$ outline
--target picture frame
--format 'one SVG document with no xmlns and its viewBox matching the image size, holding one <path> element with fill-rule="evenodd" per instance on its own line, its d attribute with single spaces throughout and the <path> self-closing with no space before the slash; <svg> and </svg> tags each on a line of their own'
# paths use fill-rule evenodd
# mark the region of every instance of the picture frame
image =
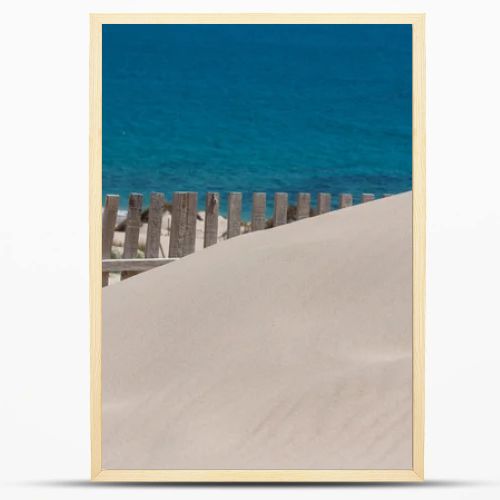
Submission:
<svg viewBox="0 0 500 500">
<path fill-rule="evenodd" d="M 90 230 L 90 342 L 91 380 L 91 480 L 102 482 L 328 482 L 415 482 L 424 480 L 424 327 L 425 305 L 425 14 L 417 14 L 239 14 L 97 14 L 90 14 L 90 200 L 89 226 Z M 406 470 L 186 470 L 103 470 L 101 459 L 102 447 L 102 391 L 101 380 L 102 358 L 101 265 L 102 197 L 102 28 L 103 24 L 412 24 L 412 114 L 413 264 L 413 468 Z"/>
</svg>

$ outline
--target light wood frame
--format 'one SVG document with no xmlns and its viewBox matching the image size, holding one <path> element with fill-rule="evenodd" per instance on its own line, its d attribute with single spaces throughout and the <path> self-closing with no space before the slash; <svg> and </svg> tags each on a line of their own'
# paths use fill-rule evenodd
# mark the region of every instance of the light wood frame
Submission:
<svg viewBox="0 0 500 500">
<path fill-rule="evenodd" d="M 403 481 L 410 482 L 423 481 L 424 457 L 424 322 L 425 300 L 425 38 L 425 14 L 269 14 L 90 14 L 90 23 L 90 305 L 91 405 L 91 478 L 95 481 L 119 482 L 124 481 L 163 482 L 373 482 Z M 413 259 L 413 468 L 406 470 L 104 470 L 101 461 L 102 416 L 101 399 L 101 317 L 101 257 L 102 121 L 102 24 L 175 24 L 411 24 L 413 45 Z"/>
</svg>

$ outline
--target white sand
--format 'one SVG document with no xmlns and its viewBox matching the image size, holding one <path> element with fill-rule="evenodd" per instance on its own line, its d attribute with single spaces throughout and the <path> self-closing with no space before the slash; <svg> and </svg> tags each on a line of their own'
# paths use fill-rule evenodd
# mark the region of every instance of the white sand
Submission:
<svg viewBox="0 0 500 500">
<path fill-rule="evenodd" d="M 103 290 L 103 467 L 122 469 L 188 468 L 245 469 L 336 468 L 359 469 L 409 469 L 412 464 L 412 327 L 411 192 L 282 226 L 234 238 L 170 264 L 142 274 Z"/>
<path fill-rule="evenodd" d="M 160 242 L 166 256 L 168 256 L 169 248 L 170 231 L 169 229 L 171 225 L 171 216 L 170 212 L 165 212 L 162 218 L 162 225 L 161 229 Z M 198 214 L 199 218 L 196 223 L 196 230 L 195 251 L 203 250 L 204 246 L 204 227 L 205 211 L 200 211 Z M 113 238 L 113 249 L 119 256 L 123 252 L 123 248 L 125 237 L 125 231 L 121 232 L 115 232 Z M 218 216 L 218 237 L 219 241 L 223 240 L 227 231 L 227 219 L 222 216 Z M 140 228 L 139 235 L 139 249 L 144 251 L 146 243 L 148 223 L 143 223 Z"/>
<path fill-rule="evenodd" d="M 160 238 L 161 247 L 158 257 L 167 257 L 169 254 L 170 230 L 171 224 L 171 212 L 165 212 L 162 219 Z M 205 211 L 199 211 L 196 226 L 195 252 L 205 249 L 204 248 Z M 112 253 L 118 258 L 122 257 L 125 238 L 125 232 L 119 232 L 115 231 L 113 239 Z M 138 257 L 144 257 L 144 253 L 147 237 L 148 223 L 142 223 L 139 233 L 139 246 Z M 223 241 L 226 237 L 228 222 L 224 216 L 218 216 L 218 241 Z M 109 278 L 109 285 L 113 285 L 120 282 L 120 273 L 110 273 Z M 241 233 L 245 232 L 244 226 L 241 226 Z"/>
</svg>

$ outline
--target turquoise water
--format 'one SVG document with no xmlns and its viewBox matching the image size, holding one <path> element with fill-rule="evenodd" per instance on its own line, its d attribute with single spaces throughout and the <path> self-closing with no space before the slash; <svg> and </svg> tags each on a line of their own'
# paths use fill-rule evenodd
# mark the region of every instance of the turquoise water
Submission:
<svg viewBox="0 0 500 500">
<path fill-rule="evenodd" d="M 121 195 L 121 205 L 125 208 L 129 192 L 164 191 L 170 200 L 173 191 L 220 191 L 224 213 L 226 192 L 242 190 L 245 216 L 250 212 L 252 191 L 268 191 L 268 210 L 275 191 L 287 191 L 293 203 L 297 192 L 321 192 L 353 192 L 356 201 L 362 192 L 395 193 L 411 190 L 411 93 L 411 25 L 104 25 L 103 30 L 103 194 L 116 193 Z M 200 209 L 205 202 L 200 195 Z"/>
</svg>

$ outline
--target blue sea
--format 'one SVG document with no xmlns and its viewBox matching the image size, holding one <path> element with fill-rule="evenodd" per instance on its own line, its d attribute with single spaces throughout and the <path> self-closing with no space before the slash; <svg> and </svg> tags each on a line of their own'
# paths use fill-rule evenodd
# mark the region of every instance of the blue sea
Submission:
<svg viewBox="0 0 500 500">
<path fill-rule="evenodd" d="M 315 201 L 317 192 L 352 192 L 356 201 L 363 192 L 372 192 L 378 196 L 410 190 L 412 181 L 412 65 L 412 25 L 103 25 L 103 196 L 113 193 L 121 195 L 121 204 L 124 209 L 130 192 L 144 192 L 146 206 L 150 191 L 163 191 L 170 200 L 174 191 L 221 192 L 221 209 L 224 214 L 227 191 L 243 191 L 243 214 L 247 218 L 251 208 L 251 193 L 258 190 L 268 192 L 268 212 L 272 207 L 272 194 L 277 191 L 288 192 L 294 204 L 296 192 L 311 192 Z M 204 195 L 199 198 L 200 210 L 204 204 Z"/>
</svg>

